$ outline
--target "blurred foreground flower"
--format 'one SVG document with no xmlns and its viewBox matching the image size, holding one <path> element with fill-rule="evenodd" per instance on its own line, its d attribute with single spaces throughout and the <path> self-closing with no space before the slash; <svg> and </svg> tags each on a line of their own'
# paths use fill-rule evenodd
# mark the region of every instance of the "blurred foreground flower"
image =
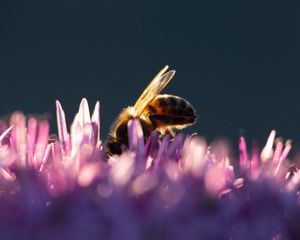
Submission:
<svg viewBox="0 0 300 240">
<path fill-rule="evenodd" d="M 174 140 L 167 136 L 161 139 L 158 132 L 152 132 L 145 144 L 139 120 L 131 120 L 128 125 L 129 149 L 108 159 L 104 159 L 100 137 L 99 101 L 97 102 L 91 117 L 87 101 L 83 99 L 68 133 L 65 115 L 60 103 L 56 102 L 58 130 L 58 137 L 49 136 L 49 123 L 32 117 L 28 119 L 20 112 L 13 113 L 9 126 L 6 122 L 0 122 L 0 239 L 185 239 L 300 239 L 300 230 L 297 225 L 300 220 L 299 193 L 300 173 L 295 165 L 289 165 L 287 157 L 292 145 L 288 140 L 285 144 L 280 140 L 275 140 L 276 132 L 272 131 L 264 148 L 260 151 L 255 143 L 248 152 L 245 137 L 240 138 L 239 149 L 240 153 L 238 162 L 232 157 L 227 142 L 217 141 L 208 145 L 205 139 L 195 135 L 185 137 L 179 133 Z"/>
</svg>

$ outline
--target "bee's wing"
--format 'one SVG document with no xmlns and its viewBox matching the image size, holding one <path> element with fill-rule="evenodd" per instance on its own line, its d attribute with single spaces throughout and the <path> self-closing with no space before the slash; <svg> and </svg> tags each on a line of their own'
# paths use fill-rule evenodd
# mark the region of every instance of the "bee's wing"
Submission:
<svg viewBox="0 0 300 240">
<path fill-rule="evenodd" d="M 164 87 L 168 84 L 175 74 L 175 70 L 171 70 L 167 72 L 165 71 L 169 68 L 166 65 L 154 78 L 146 88 L 141 95 L 134 105 L 134 112 L 136 116 L 136 117 L 140 116 L 149 103 L 161 92 Z"/>
</svg>

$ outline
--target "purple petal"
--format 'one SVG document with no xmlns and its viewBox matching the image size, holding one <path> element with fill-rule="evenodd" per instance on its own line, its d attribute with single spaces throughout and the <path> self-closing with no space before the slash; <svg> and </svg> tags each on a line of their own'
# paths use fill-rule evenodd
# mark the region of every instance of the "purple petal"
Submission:
<svg viewBox="0 0 300 240">
<path fill-rule="evenodd" d="M 174 140 L 170 142 L 168 149 L 167 156 L 167 158 L 172 159 L 178 161 L 181 157 L 181 151 L 183 144 L 183 135 L 178 133 Z"/>
<path fill-rule="evenodd" d="M 166 135 L 163 139 L 161 143 L 159 148 L 157 157 L 153 162 L 154 169 L 156 169 L 160 166 L 162 166 L 164 162 L 168 160 L 166 156 L 167 156 L 168 147 L 170 140 L 170 136 L 168 135 Z"/>
<path fill-rule="evenodd" d="M 152 131 L 146 142 L 145 149 L 145 155 L 148 156 L 153 157 L 151 158 L 156 158 L 158 153 L 159 145 L 160 145 L 159 138 L 160 133 L 157 131 Z"/>
<path fill-rule="evenodd" d="M 144 149 L 144 142 L 143 131 L 140 123 L 139 120 L 135 119 L 128 121 L 128 132 L 129 150 L 132 152 L 136 152 L 138 158 L 139 158 L 143 157 L 145 152 Z"/>
</svg>

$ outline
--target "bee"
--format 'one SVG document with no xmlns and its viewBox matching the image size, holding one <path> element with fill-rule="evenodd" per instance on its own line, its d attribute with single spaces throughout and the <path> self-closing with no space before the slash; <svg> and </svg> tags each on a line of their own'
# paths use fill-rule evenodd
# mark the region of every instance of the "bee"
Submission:
<svg viewBox="0 0 300 240">
<path fill-rule="evenodd" d="M 104 146 L 105 151 L 108 155 L 121 154 L 124 149 L 128 146 L 128 136 L 127 127 L 129 119 L 137 119 L 140 121 L 144 136 L 145 141 L 150 134 L 150 133 L 155 130 L 159 131 L 162 136 L 168 134 L 174 137 L 177 131 L 187 127 L 195 123 L 197 118 L 195 109 L 193 107 L 187 100 L 177 96 L 167 94 L 161 95 L 160 92 L 162 91 L 175 75 L 175 71 L 171 70 L 167 72 L 168 66 L 165 66 L 154 78 L 146 88 L 133 106 L 129 106 L 123 109 L 112 125 Z"/>
</svg>

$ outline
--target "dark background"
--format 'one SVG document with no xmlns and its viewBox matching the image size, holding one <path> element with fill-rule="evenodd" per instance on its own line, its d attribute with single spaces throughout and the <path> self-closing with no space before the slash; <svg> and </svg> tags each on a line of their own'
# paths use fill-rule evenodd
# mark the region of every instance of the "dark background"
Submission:
<svg viewBox="0 0 300 240">
<path fill-rule="evenodd" d="M 235 144 L 240 133 L 244 133 L 250 139 L 256 137 L 260 143 L 264 142 L 270 130 L 274 127 L 283 138 L 292 138 L 296 144 L 300 142 L 299 25 L 299 9 L 297 5 L 282 1 L 146 1 L 137 0 L 115 1 L 111 0 L 93 1 L 68 0 L 48 1 L 1 0 L 0 5 L 0 77 L 1 81 L 0 104 L 0 114 L 5 115 L 17 109 L 27 113 L 49 113 L 52 117 L 52 132 L 56 131 L 55 126 L 55 98 L 60 100 L 66 112 L 68 124 L 70 123 L 82 97 L 86 97 L 92 107 L 97 100 L 101 100 L 102 139 L 106 135 L 110 124 L 123 106 L 132 105 L 152 77 L 166 64 L 177 70 L 177 74 L 164 92 L 186 97 L 195 107 L 199 115 L 199 120 L 196 126 L 187 130 L 186 133 L 198 132 L 210 140 L 218 136 L 226 136 Z"/>
</svg>

